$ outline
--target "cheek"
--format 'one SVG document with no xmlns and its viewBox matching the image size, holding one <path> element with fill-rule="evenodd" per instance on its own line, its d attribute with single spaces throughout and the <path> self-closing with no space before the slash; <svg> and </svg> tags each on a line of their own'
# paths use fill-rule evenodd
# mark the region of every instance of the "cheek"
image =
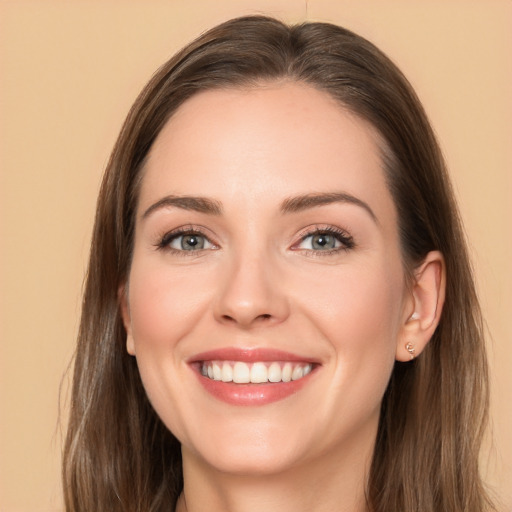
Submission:
<svg viewBox="0 0 512 512">
<path fill-rule="evenodd" d="M 402 279 L 400 273 L 390 274 L 366 264 L 364 272 L 341 273 L 330 278 L 331 291 L 327 298 L 322 294 L 315 294 L 309 304 L 317 304 L 316 308 L 309 311 L 323 337 L 328 342 L 334 363 L 329 366 L 329 388 L 318 412 L 329 426 L 324 435 L 334 443 L 339 439 L 358 435 L 370 431 L 372 436 L 380 413 L 381 402 L 394 366 L 402 298 Z"/>
<path fill-rule="evenodd" d="M 301 282 L 302 291 L 297 294 L 306 296 L 308 300 L 302 300 L 301 309 L 329 345 L 331 353 L 336 362 L 332 369 L 333 373 L 332 380 L 350 393 L 355 399 L 374 398 L 376 407 L 385 390 L 394 364 L 397 342 L 400 329 L 404 291 L 403 275 L 399 265 L 388 267 L 382 263 L 372 265 L 366 264 L 360 267 L 342 268 L 328 271 L 325 276 L 316 275 L 316 280 L 311 276 Z M 317 286 L 322 282 L 330 283 L 328 289 Z"/>
<path fill-rule="evenodd" d="M 382 264 L 362 264 L 354 268 L 324 269 L 317 273 L 309 273 L 300 283 L 301 291 L 298 291 L 297 296 L 302 296 L 301 304 L 303 309 L 310 312 L 312 319 L 317 318 L 318 325 L 323 328 L 327 336 L 338 349 L 350 348 L 354 344 L 354 348 L 394 341 L 398 332 L 401 313 L 404 287 L 402 274 L 399 269 L 387 268 Z M 335 340 L 340 340 L 339 346 Z M 328 286 L 321 285 L 328 282 Z"/>
<path fill-rule="evenodd" d="M 183 375 L 187 353 L 187 335 L 195 331 L 205 314 L 206 309 L 211 301 L 207 294 L 212 288 L 207 272 L 200 273 L 173 268 L 171 272 L 165 261 L 157 262 L 134 258 L 131 269 L 128 293 L 131 328 L 138 368 L 147 395 L 157 413 L 172 432 L 178 434 L 186 431 L 184 420 L 189 415 L 182 409 L 188 406 L 181 398 L 183 391 Z"/>
<path fill-rule="evenodd" d="M 147 348 L 167 350 L 175 346 L 200 319 L 209 300 L 208 292 L 211 288 L 208 272 L 191 272 L 184 269 L 175 269 L 171 272 L 164 262 L 151 265 L 140 264 L 134 259 L 130 275 L 129 300 L 131 323 L 136 352 Z"/>
</svg>

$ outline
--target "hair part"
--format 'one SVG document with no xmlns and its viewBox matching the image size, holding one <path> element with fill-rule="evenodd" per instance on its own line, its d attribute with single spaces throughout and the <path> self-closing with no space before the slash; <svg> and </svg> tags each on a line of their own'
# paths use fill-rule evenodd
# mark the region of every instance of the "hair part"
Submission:
<svg viewBox="0 0 512 512">
<path fill-rule="evenodd" d="M 382 157 L 387 183 L 397 209 L 404 266 L 409 276 L 430 250 L 439 250 L 444 256 L 447 275 L 446 301 L 440 324 L 423 354 L 411 363 L 396 363 L 383 402 L 373 461 L 368 478 L 367 499 L 371 512 L 456 512 L 479 512 L 493 509 L 479 476 L 478 457 L 488 409 L 487 367 L 483 338 L 482 321 L 461 223 L 440 149 L 418 98 L 404 76 L 384 54 L 364 38 L 335 25 L 311 22 L 290 27 L 272 18 L 253 16 L 228 21 L 206 32 L 161 67 L 140 94 L 127 117 L 109 160 L 99 195 L 76 354 L 69 425 L 64 452 L 63 476 L 66 511 L 98 510 L 147 512 L 173 509 L 183 485 L 180 444 L 155 413 L 145 394 L 134 358 L 125 352 L 126 334 L 120 315 L 118 294 L 128 277 L 133 245 L 138 196 L 145 160 L 155 139 L 174 112 L 192 96 L 206 90 L 235 87 L 246 88 L 283 80 L 307 84 L 330 95 L 344 108 L 369 122 L 383 138 Z"/>
</svg>

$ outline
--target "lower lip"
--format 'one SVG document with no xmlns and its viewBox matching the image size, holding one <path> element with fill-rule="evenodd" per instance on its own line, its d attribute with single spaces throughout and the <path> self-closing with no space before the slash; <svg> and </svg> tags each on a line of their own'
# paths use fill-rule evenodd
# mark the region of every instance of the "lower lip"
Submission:
<svg viewBox="0 0 512 512">
<path fill-rule="evenodd" d="M 257 406 L 264 405 L 282 400 L 295 394 L 301 390 L 310 380 L 315 371 L 314 370 L 303 378 L 294 381 L 274 383 L 250 384 L 238 384 L 231 382 L 224 382 L 215 380 L 205 377 L 196 371 L 198 377 L 200 382 L 207 391 L 216 398 L 231 405 L 244 406 Z"/>
</svg>

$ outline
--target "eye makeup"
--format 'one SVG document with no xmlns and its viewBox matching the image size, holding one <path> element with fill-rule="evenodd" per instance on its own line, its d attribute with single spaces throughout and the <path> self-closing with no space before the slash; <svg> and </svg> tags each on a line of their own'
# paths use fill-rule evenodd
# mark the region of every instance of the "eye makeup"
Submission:
<svg viewBox="0 0 512 512">
<path fill-rule="evenodd" d="M 355 245 L 353 237 L 346 231 L 338 227 L 330 225 L 316 225 L 303 229 L 299 235 L 299 241 L 294 243 L 289 250 L 320 257 L 332 255 L 353 249 Z M 207 235 L 202 227 L 194 225 L 186 225 L 164 233 L 155 244 L 156 250 L 165 251 L 182 256 L 194 256 L 204 251 L 220 249 L 219 245 L 212 241 L 211 235 Z"/>
</svg>

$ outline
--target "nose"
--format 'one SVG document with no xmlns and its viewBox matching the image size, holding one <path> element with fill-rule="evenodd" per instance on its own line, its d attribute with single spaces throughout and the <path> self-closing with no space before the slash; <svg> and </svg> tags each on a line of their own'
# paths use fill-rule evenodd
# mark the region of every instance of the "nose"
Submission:
<svg viewBox="0 0 512 512">
<path fill-rule="evenodd" d="M 285 321 L 289 314 L 289 303 L 284 289 L 282 275 L 269 258 L 261 254 L 248 257 L 241 257 L 227 265 L 222 275 L 214 313 L 217 320 L 222 323 L 235 325 L 243 329 L 250 329 L 254 327 L 275 325 Z"/>
</svg>

